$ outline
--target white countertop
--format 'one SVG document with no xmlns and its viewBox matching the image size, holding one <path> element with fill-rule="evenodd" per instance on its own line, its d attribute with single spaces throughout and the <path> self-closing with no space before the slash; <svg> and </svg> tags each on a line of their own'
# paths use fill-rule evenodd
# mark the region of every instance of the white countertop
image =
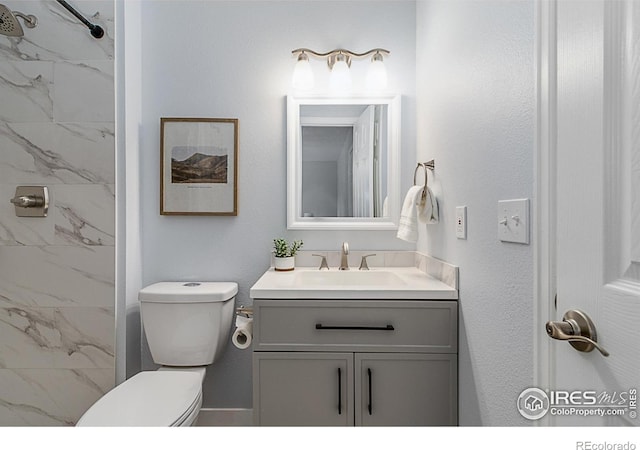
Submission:
<svg viewBox="0 0 640 450">
<path fill-rule="evenodd" d="M 372 267 L 370 271 L 360 271 L 353 269 L 343 272 L 334 269 L 320 271 L 314 267 L 296 267 L 294 271 L 278 272 L 271 268 L 265 272 L 250 289 L 250 297 L 256 299 L 395 299 L 454 300 L 458 299 L 458 290 L 432 277 L 415 267 Z M 358 279 L 361 274 L 364 282 L 357 284 L 352 281 L 343 282 L 342 275 L 351 280 Z M 317 281 L 318 277 L 322 278 L 325 274 L 337 283 Z"/>
</svg>

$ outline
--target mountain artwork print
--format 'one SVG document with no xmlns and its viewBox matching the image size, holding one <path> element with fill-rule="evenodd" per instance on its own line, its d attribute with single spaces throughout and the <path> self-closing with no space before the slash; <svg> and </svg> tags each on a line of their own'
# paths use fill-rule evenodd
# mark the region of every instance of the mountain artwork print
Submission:
<svg viewBox="0 0 640 450">
<path fill-rule="evenodd" d="M 171 158 L 171 183 L 227 183 L 228 179 L 228 157 L 226 149 L 222 149 L 215 147 L 173 147 Z"/>
</svg>

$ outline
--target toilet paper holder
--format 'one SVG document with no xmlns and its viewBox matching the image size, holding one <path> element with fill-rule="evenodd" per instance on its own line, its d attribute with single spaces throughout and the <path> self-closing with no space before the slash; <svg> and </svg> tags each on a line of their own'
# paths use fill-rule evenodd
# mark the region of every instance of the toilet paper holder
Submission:
<svg viewBox="0 0 640 450">
<path fill-rule="evenodd" d="M 240 305 L 240 306 L 236 308 L 236 314 L 238 315 L 242 315 L 248 318 L 253 317 L 253 308 L 251 307 L 246 307 L 242 305 Z"/>
<path fill-rule="evenodd" d="M 235 330 L 231 338 L 233 345 L 242 350 L 249 348 L 252 343 L 253 317 L 253 308 L 241 305 L 236 308 Z"/>
</svg>

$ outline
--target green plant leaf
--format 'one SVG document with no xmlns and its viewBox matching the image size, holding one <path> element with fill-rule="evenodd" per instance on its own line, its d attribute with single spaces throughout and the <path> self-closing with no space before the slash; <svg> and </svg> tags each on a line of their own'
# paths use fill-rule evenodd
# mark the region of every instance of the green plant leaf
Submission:
<svg viewBox="0 0 640 450">
<path fill-rule="evenodd" d="M 303 240 L 294 241 L 290 246 L 286 240 L 282 238 L 278 238 L 273 240 L 274 244 L 274 257 L 286 257 L 295 256 L 299 249 L 303 246 Z"/>
</svg>

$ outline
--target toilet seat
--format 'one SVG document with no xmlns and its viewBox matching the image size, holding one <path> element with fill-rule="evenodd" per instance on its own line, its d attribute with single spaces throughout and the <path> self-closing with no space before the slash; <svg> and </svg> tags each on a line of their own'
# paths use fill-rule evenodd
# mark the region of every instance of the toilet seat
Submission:
<svg viewBox="0 0 640 450">
<path fill-rule="evenodd" d="M 153 426 L 190 426 L 195 420 L 199 412 L 202 402 L 202 373 L 186 370 L 159 370 L 157 371 L 143 371 L 113 389 L 97 401 L 78 421 L 77 426 L 138 426 L 142 427 Z"/>
</svg>

